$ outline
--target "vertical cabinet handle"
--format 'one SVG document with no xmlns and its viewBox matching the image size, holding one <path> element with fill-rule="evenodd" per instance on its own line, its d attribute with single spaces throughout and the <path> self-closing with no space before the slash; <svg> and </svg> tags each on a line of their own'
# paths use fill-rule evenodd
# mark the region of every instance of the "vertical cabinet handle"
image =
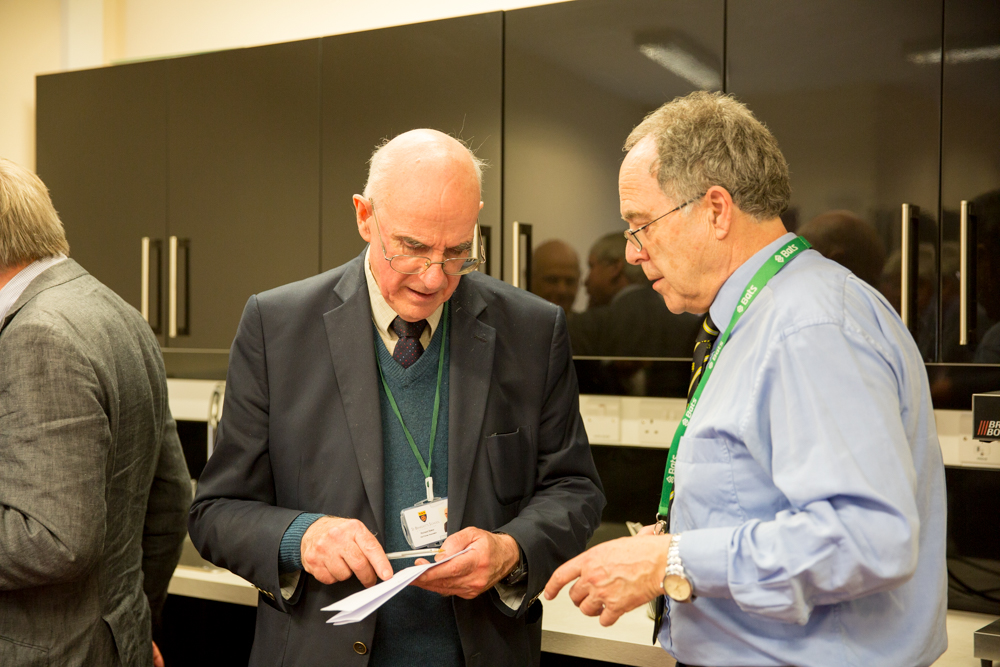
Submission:
<svg viewBox="0 0 1000 667">
<path fill-rule="evenodd" d="M 487 275 L 491 275 L 489 271 L 489 261 L 491 257 L 491 226 L 481 226 L 477 224 L 473 241 L 474 247 L 482 257 L 483 261 L 480 265 L 477 270 Z"/>
<path fill-rule="evenodd" d="M 176 236 L 170 236 L 168 243 L 168 338 L 176 338 L 180 335 L 189 335 L 189 307 L 190 303 L 189 292 L 189 239 L 180 239 Z M 184 327 L 179 327 L 178 322 L 178 256 L 180 248 L 185 250 L 184 271 Z"/>
<path fill-rule="evenodd" d="M 903 203 L 902 207 L 901 224 L 901 307 L 900 315 L 904 324 L 911 332 L 915 332 L 917 323 L 917 300 L 918 250 L 917 223 L 919 212 L 919 206 Z"/>
<path fill-rule="evenodd" d="M 531 282 L 532 238 L 532 225 L 515 221 L 512 226 L 513 230 L 512 263 L 512 279 L 511 284 L 515 287 L 522 287 L 530 290 Z M 520 241 L 522 237 L 526 239 L 526 249 L 524 255 L 524 261 L 526 284 L 522 286 L 521 281 L 522 266 L 521 247 Z"/>
<path fill-rule="evenodd" d="M 977 247 L 975 218 L 973 212 L 971 202 L 962 199 L 960 206 L 960 243 L 959 288 L 960 292 L 959 307 L 959 345 L 968 346 L 969 332 L 977 327 L 977 313 L 975 305 L 976 285 L 976 274 L 975 259 Z M 970 294 L 973 298 L 973 308 L 969 309 L 969 300 Z"/>
<path fill-rule="evenodd" d="M 140 312 L 144 320 L 150 324 L 152 331 L 156 334 L 162 333 L 161 310 L 162 306 L 161 295 L 162 243 L 160 239 L 152 240 L 148 237 L 141 237 L 141 279 Z M 155 274 L 157 288 L 156 293 L 157 297 L 155 307 L 151 309 L 150 288 L 150 276 Z M 152 269 L 150 259 L 150 251 L 153 247 L 156 251 L 156 262 L 155 269 Z M 155 323 L 149 319 L 151 312 L 155 313 Z"/>
<path fill-rule="evenodd" d="M 144 320 L 149 324 L 149 261 L 150 237 L 142 237 L 141 242 L 141 280 L 140 303 L 140 312 Z"/>
</svg>

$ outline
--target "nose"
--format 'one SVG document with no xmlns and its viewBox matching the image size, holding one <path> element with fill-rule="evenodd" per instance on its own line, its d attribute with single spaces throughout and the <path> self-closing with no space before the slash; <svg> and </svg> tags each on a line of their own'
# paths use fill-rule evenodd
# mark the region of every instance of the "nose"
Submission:
<svg viewBox="0 0 1000 667">
<path fill-rule="evenodd" d="M 420 273 L 421 280 L 425 287 L 431 291 L 436 291 L 442 288 L 447 283 L 447 276 L 443 271 L 442 265 L 438 264 L 434 264 L 421 274 Z"/>
<path fill-rule="evenodd" d="M 647 251 L 645 247 L 641 250 L 637 250 L 631 242 L 626 241 L 626 261 L 630 264 L 635 265 L 639 265 L 640 263 L 649 259 Z"/>
</svg>

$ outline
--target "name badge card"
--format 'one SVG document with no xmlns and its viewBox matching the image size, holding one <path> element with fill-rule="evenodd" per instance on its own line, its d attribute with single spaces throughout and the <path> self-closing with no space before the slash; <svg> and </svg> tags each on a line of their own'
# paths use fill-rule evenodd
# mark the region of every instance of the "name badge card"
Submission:
<svg viewBox="0 0 1000 667">
<path fill-rule="evenodd" d="M 448 500 L 444 498 L 431 501 L 423 501 L 401 511 L 400 515 L 401 523 L 404 535 L 411 548 L 417 549 L 442 543 L 447 537 Z"/>
</svg>

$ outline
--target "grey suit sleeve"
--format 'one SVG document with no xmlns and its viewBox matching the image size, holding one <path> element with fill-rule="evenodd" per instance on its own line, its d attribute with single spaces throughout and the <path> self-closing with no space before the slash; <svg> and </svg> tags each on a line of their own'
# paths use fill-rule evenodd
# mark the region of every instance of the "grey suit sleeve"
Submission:
<svg viewBox="0 0 1000 667">
<path fill-rule="evenodd" d="M 151 608 L 154 624 L 158 622 L 160 613 L 166 598 L 169 582 L 179 559 L 184 539 L 187 532 L 187 518 L 191 500 L 191 489 L 190 476 L 176 428 L 175 422 L 167 405 L 159 456 L 153 478 L 147 505 L 143 531 L 142 550 L 143 587 Z"/>
<path fill-rule="evenodd" d="M 92 365 L 78 345 L 56 328 L 40 323 L 8 328 L 3 334 L 0 356 L 0 464 L 3 470 L 3 483 L 0 487 L 0 590 L 13 590 L 77 580 L 98 562 L 105 536 L 105 466 L 111 442 L 109 423 L 103 407 L 103 393 Z"/>
<path fill-rule="evenodd" d="M 189 517 L 189 531 L 195 545 L 204 558 L 248 580 L 265 594 L 272 603 L 282 608 L 291 602 L 282 599 L 279 577 L 279 549 L 282 536 L 301 511 L 276 506 L 275 484 L 269 456 L 269 398 L 264 337 L 256 297 L 251 297 L 247 304 L 231 351 L 224 408 L 214 452 L 199 479 L 198 489 Z"/>
<path fill-rule="evenodd" d="M 564 315 L 560 309 L 554 325 L 547 370 L 545 398 L 540 419 L 534 493 L 514 519 L 496 530 L 512 535 L 524 553 L 528 570 L 526 595 L 519 609 L 513 610 L 494 595 L 495 604 L 506 615 L 523 615 L 541 592 L 552 573 L 559 565 L 582 552 L 598 524 L 606 501 L 579 410 L 579 392 Z"/>
</svg>

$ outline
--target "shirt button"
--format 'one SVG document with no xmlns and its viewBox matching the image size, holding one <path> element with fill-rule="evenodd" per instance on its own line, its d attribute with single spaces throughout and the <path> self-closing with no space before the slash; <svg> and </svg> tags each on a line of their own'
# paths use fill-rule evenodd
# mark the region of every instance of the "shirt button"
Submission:
<svg viewBox="0 0 1000 667">
<path fill-rule="evenodd" d="M 362 642 L 358 641 L 353 644 L 353 648 L 356 653 L 360 655 L 365 655 L 368 651 L 367 646 Z"/>
</svg>

